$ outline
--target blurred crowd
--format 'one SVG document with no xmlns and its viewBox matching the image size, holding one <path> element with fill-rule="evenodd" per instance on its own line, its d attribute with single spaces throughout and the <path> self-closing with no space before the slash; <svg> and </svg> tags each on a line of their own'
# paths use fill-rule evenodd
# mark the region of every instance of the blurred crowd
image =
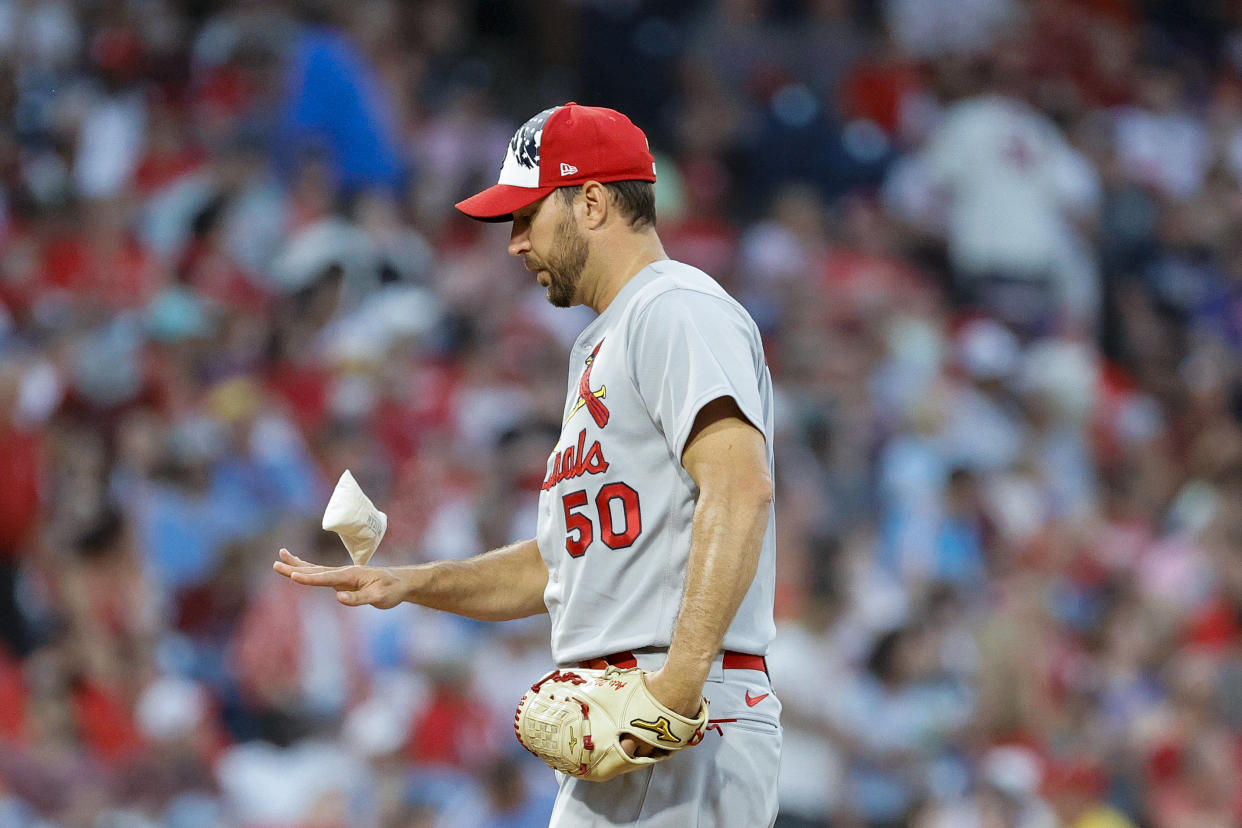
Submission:
<svg viewBox="0 0 1242 828">
<path fill-rule="evenodd" d="M 508 226 L 469 223 L 451 204 L 495 179 L 506 140 L 528 115 L 566 99 L 620 108 L 648 132 L 658 163 L 658 226 L 670 255 L 708 270 L 748 307 L 763 331 L 778 394 L 779 635 L 768 662 L 786 713 L 780 826 L 1211 828 L 1242 824 L 1242 20 L 1238 3 L 1165 0 L 554 0 L 357 0 L 0 0 L 0 598 L 0 826 L 309 826 L 521 828 L 546 824 L 556 783 L 509 735 L 509 716 L 524 687 L 549 668 L 546 617 L 487 626 L 412 607 L 349 609 L 270 572 L 278 546 L 329 565 L 348 558 L 318 519 L 336 478 L 348 468 L 391 520 L 377 563 L 464 557 L 533 533 L 538 490 L 562 406 L 567 348 L 591 314 L 554 310 L 505 247 Z"/>
</svg>

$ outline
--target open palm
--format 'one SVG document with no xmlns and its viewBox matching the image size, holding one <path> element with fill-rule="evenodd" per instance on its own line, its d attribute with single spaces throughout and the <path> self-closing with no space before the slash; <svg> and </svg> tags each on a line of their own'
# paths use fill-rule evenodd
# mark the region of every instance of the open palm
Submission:
<svg viewBox="0 0 1242 828">
<path fill-rule="evenodd" d="M 279 551 L 279 559 L 272 565 L 275 571 L 297 583 L 306 585 L 328 587 L 335 590 L 340 603 L 351 606 L 371 605 L 381 609 L 389 609 L 402 602 L 405 596 L 401 579 L 388 568 L 356 565 L 333 567 L 312 564 L 301 559 L 282 547 Z"/>
</svg>

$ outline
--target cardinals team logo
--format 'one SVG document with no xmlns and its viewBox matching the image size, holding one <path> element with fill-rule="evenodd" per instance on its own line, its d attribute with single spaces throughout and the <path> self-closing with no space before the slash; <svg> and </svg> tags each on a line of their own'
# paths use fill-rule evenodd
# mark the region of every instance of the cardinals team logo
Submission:
<svg viewBox="0 0 1242 828">
<path fill-rule="evenodd" d="M 567 423 L 583 406 L 587 409 L 598 427 L 602 428 L 606 426 L 609 420 L 610 413 L 603 400 L 606 396 L 606 386 L 602 385 L 597 391 L 590 388 L 590 376 L 596 359 L 604 340 L 600 340 L 586 360 L 584 370 L 578 385 L 578 399 L 566 418 Z"/>
</svg>

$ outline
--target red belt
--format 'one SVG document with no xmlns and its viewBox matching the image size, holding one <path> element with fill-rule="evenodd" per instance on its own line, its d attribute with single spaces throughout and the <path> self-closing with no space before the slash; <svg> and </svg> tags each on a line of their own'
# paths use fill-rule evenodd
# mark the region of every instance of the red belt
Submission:
<svg viewBox="0 0 1242 828">
<path fill-rule="evenodd" d="M 623 669 L 637 667 L 637 659 L 631 651 L 624 651 L 605 656 L 581 661 L 578 666 L 583 669 L 603 669 L 610 665 Z M 725 651 L 723 655 L 723 669 L 745 669 L 761 671 L 767 673 L 766 661 L 764 656 L 743 653 L 732 651 Z"/>
</svg>

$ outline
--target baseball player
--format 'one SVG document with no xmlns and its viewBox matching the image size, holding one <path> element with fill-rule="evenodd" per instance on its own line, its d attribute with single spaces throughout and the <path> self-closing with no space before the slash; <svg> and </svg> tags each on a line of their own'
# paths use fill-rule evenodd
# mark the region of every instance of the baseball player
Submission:
<svg viewBox="0 0 1242 828">
<path fill-rule="evenodd" d="M 456 205 L 464 214 L 483 221 L 513 221 L 509 253 L 521 258 L 555 306 L 587 305 L 599 313 L 571 349 L 562 433 L 550 455 L 540 497 L 537 536 L 471 559 L 394 568 L 313 566 L 282 549 L 274 569 L 299 583 L 332 587 L 343 604 L 388 607 L 408 601 L 478 619 L 502 620 L 549 612 L 557 673 L 545 678 L 582 684 L 581 671 L 605 669 L 619 689 L 628 667 L 660 715 L 634 716 L 617 741 L 625 753 L 618 776 L 595 782 L 584 764 L 560 775 L 552 826 L 701 826 L 754 828 L 774 823 L 781 734 L 778 701 L 772 692 L 763 657 L 774 634 L 773 391 L 757 328 L 745 310 L 707 274 L 666 257 L 654 226 L 654 163 L 643 132 L 617 111 L 568 103 L 541 112 L 520 128 L 509 145 L 497 184 Z M 695 729 L 678 736 L 679 722 Z"/>
</svg>

